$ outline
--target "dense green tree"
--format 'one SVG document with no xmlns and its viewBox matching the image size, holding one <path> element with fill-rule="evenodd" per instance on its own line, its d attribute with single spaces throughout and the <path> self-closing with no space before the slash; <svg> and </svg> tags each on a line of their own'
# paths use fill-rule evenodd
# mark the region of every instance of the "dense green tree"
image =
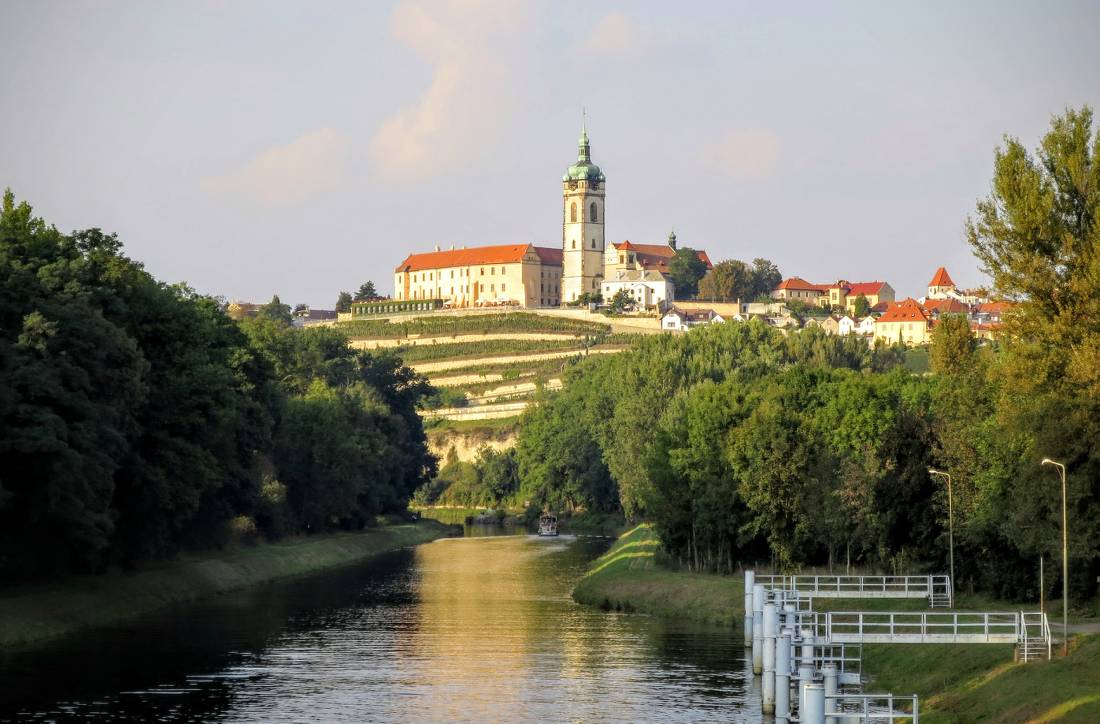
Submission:
<svg viewBox="0 0 1100 724">
<path fill-rule="evenodd" d="M 707 272 L 706 264 L 699 257 L 697 251 L 688 247 L 684 247 L 677 250 L 669 263 L 669 276 L 674 285 L 677 299 L 688 299 L 696 296 L 699 282 Z"/>
<path fill-rule="evenodd" d="M 260 307 L 257 311 L 257 317 L 283 323 L 289 326 L 293 320 L 291 306 L 282 303 L 278 295 L 274 295 L 270 302 Z"/>
<path fill-rule="evenodd" d="M 221 545 L 235 529 L 277 537 L 303 529 L 362 526 L 376 513 L 402 508 L 412 491 L 436 472 L 416 409 L 431 387 L 397 359 L 353 351 L 344 336 L 330 328 L 298 332 L 289 326 L 289 309 L 275 297 L 262 314 L 239 325 L 225 314 L 222 301 L 198 295 L 185 285 L 164 285 L 123 254 L 118 238 L 95 229 L 63 235 L 37 218 L 8 192 L 0 212 L 0 573 L 7 580 L 72 571 L 94 571 L 112 563 L 133 564 L 189 548 Z"/>
<path fill-rule="evenodd" d="M 856 297 L 853 306 L 853 312 L 856 318 L 859 319 L 866 317 L 870 312 L 870 304 L 866 297 L 862 293 Z"/>
<path fill-rule="evenodd" d="M 707 271 L 698 284 L 698 297 L 709 300 L 725 300 L 748 299 L 753 287 L 753 279 L 752 270 L 742 261 L 732 259 L 719 262 L 711 270 Z"/>
<path fill-rule="evenodd" d="M 620 289 L 611 299 L 609 303 L 611 313 L 621 313 L 626 309 L 633 306 L 634 300 L 626 289 Z"/>
<path fill-rule="evenodd" d="M 479 484 L 484 493 L 485 504 L 497 506 L 512 499 L 519 489 L 518 463 L 514 447 L 501 451 L 488 446 L 479 449 L 475 463 L 478 472 Z"/>
<path fill-rule="evenodd" d="M 368 301 L 377 298 L 378 296 L 374 283 L 371 281 L 366 281 L 360 286 L 355 295 L 353 301 Z"/>
<path fill-rule="evenodd" d="M 1039 554 L 1059 551 L 1060 499 L 1056 473 L 1037 464 L 1043 456 L 1060 460 L 1067 465 L 1071 556 L 1075 559 L 1073 587 L 1081 595 L 1095 591 L 1100 564 L 1100 400 L 1100 150 L 1100 132 L 1093 130 L 1093 112 L 1087 107 L 1055 117 L 1034 156 L 1012 137 L 995 154 L 991 196 L 978 204 L 976 215 L 968 223 L 968 239 L 985 272 L 992 278 L 994 295 L 1016 303 L 1003 325 L 1000 352 L 990 364 L 990 378 L 996 389 L 993 414 L 998 426 L 994 448 L 979 452 L 984 501 L 977 514 L 985 523 L 978 545 L 1016 550 L 1019 559 L 1001 555 L 983 576 L 1012 584 L 1033 579 L 1033 561 Z M 1014 540 L 1004 541 L 1004 529 L 1014 528 Z"/>
<path fill-rule="evenodd" d="M 768 259 L 760 258 L 755 258 L 752 263 L 752 286 L 749 294 L 745 297 L 756 299 L 762 297 L 770 298 L 773 291 L 778 287 L 782 280 L 782 276 L 777 266 Z"/>
<path fill-rule="evenodd" d="M 335 306 L 335 311 L 339 313 L 345 313 L 351 311 L 351 306 L 354 301 L 350 292 L 345 291 L 341 291 L 338 296 Z"/>
</svg>

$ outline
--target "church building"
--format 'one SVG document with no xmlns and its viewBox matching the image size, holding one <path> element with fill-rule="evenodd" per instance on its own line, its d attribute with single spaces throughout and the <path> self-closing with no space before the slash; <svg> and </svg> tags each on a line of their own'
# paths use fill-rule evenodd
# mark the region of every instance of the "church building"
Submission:
<svg viewBox="0 0 1100 724">
<path fill-rule="evenodd" d="M 645 306 L 672 300 L 673 289 L 667 275 L 668 265 L 676 251 L 676 234 L 670 234 L 668 244 L 647 245 L 628 242 L 605 244 L 605 174 L 592 160 L 587 128 L 582 128 L 576 162 L 568 167 L 562 178 L 562 239 L 560 248 L 521 244 L 472 247 L 411 254 L 395 268 L 395 300 L 440 300 L 448 307 L 504 306 L 545 307 L 562 305 L 602 295 L 606 300 L 622 287 Z M 711 269 L 706 253 L 699 252 L 700 259 Z"/>
</svg>

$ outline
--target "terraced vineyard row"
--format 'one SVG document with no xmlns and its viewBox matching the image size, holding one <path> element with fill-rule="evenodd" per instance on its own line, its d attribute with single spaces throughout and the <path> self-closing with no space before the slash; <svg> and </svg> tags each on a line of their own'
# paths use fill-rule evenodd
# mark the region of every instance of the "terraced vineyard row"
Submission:
<svg viewBox="0 0 1100 724">
<path fill-rule="evenodd" d="M 556 332 L 583 335 L 607 334 L 612 330 L 610 325 L 582 320 L 520 312 L 509 312 L 447 316 L 443 315 L 419 317 L 397 322 L 382 319 L 372 320 L 359 320 L 340 324 L 339 328 L 352 339 L 371 339 L 399 338 L 422 335 L 452 335 L 460 333 L 486 334 L 509 332 Z"/>
</svg>

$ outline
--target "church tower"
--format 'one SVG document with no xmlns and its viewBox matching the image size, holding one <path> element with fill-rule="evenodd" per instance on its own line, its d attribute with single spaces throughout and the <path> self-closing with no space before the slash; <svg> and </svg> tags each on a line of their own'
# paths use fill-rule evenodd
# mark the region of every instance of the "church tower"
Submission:
<svg viewBox="0 0 1100 724">
<path fill-rule="evenodd" d="M 605 244 L 604 225 L 605 178 L 600 168 L 591 162 L 590 145 L 584 124 L 578 144 L 578 161 L 568 168 L 563 178 L 563 250 L 562 303 L 574 302 L 583 294 L 594 295 L 600 293 L 600 284 L 603 278 L 603 257 Z"/>
</svg>

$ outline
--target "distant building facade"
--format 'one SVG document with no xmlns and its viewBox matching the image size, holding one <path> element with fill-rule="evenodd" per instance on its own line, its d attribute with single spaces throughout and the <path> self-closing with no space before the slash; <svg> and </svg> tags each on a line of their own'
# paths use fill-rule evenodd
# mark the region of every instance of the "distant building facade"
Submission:
<svg viewBox="0 0 1100 724">
<path fill-rule="evenodd" d="M 409 255 L 395 270 L 395 299 L 399 301 L 442 300 L 446 306 L 463 307 L 506 305 L 526 307 L 556 306 L 560 303 L 563 268 L 561 250 L 525 244 L 454 249 Z"/>
<path fill-rule="evenodd" d="M 863 296 L 871 309 L 877 305 L 895 301 L 895 290 L 885 281 L 862 282 L 852 283 L 843 279 L 831 284 L 815 284 L 798 277 L 791 277 L 783 280 L 771 294 L 773 298 L 786 301 L 795 300 L 825 308 L 842 308 L 850 314 L 855 314 L 857 300 Z"/>
</svg>

